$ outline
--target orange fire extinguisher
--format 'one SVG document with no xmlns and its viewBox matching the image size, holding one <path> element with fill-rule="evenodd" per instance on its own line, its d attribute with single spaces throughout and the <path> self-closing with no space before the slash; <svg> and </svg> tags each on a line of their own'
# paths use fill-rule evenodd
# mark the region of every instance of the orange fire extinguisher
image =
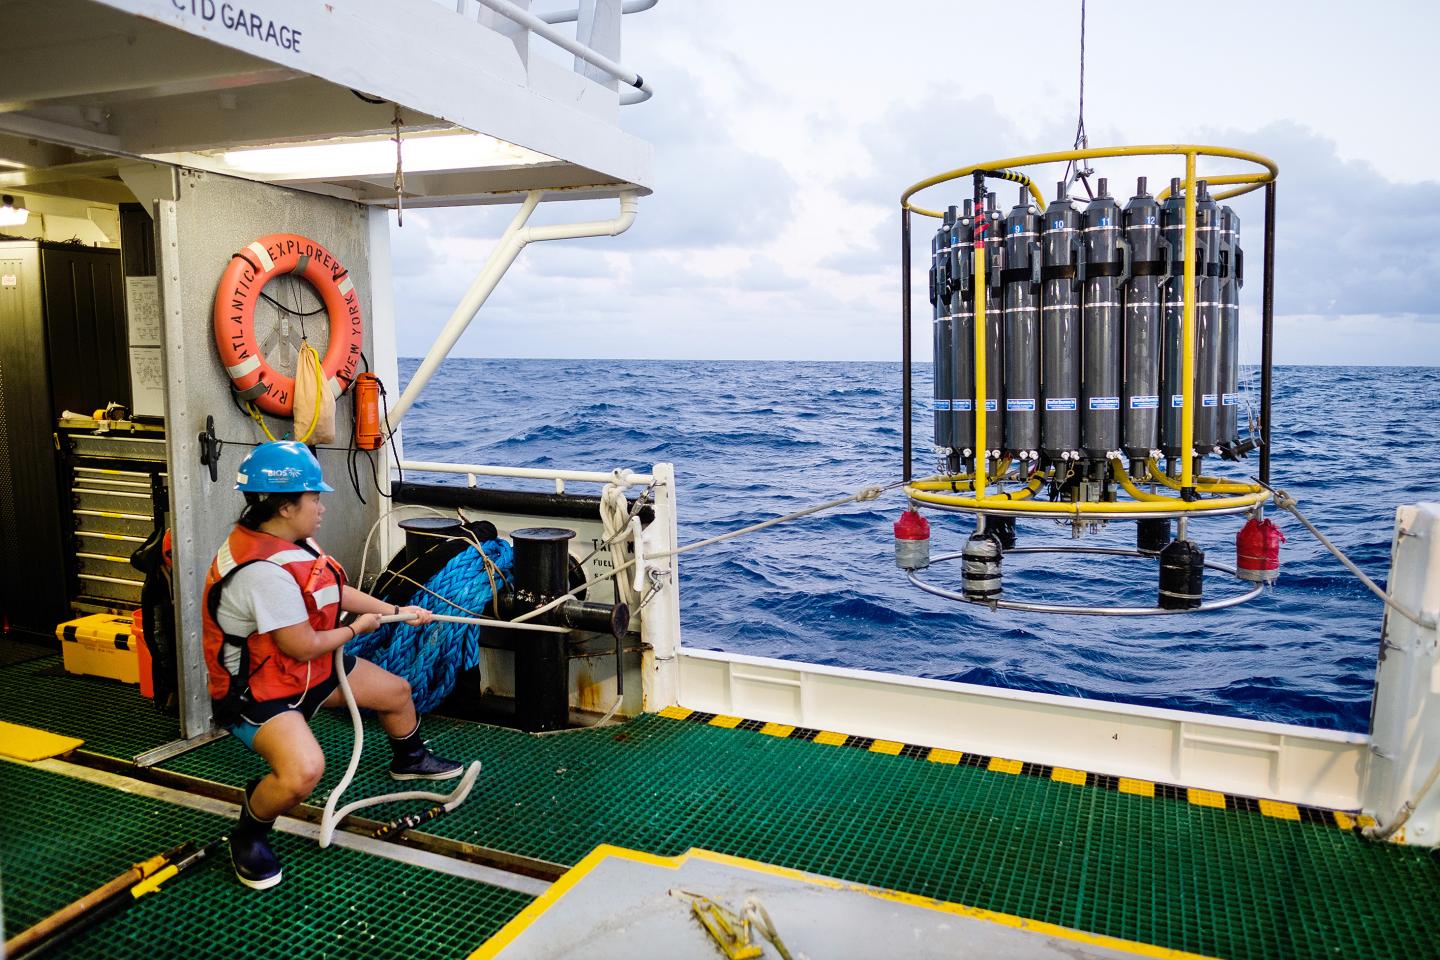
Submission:
<svg viewBox="0 0 1440 960">
<path fill-rule="evenodd" d="M 369 371 L 357 375 L 354 386 L 356 419 L 355 442 L 357 448 L 363 450 L 375 450 L 380 448 L 384 441 L 380 423 L 380 398 L 384 388 L 378 377 Z"/>
</svg>

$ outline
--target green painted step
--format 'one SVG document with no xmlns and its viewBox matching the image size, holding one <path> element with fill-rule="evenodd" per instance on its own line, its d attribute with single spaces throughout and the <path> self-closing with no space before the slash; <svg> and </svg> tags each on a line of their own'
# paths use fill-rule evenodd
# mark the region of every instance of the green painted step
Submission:
<svg viewBox="0 0 1440 960">
<path fill-rule="evenodd" d="M 112 960 L 155 960 L 172 957 L 289 958 L 293 957 L 456 958 L 468 955 L 530 902 L 526 895 L 346 849 L 319 850 L 312 840 L 276 833 L 274 845 L 285 866 L 286 880 L 270 891 L 251 891 L 237 883 L 224 853 L 65 947 L 64 957 Z M 228 831 L 231 820 L 17 764 L 0 762 L 0 810 L 5 811 L 5 827 L 0 833 L 0 862 L 7 938 L 149 856 L 189 839 L 204 843 Z"/>
<path fill-rule="evenodd" d="M 1440 866 L 1425 851 L 1368 843 L 1335 826 L 1301 823 L 987 770 L 649 716 L 606 728 L 539 736 L 441 718 L 428 718 L 424 727 L 434 749 L 445 755 L 486 764 L 476 789 L 462 809 L 426 827 L 427 832 L 571 865 L 602 842 L 670 856 L 697 847 L 1190 952 L 1236 958 L 1440 957 Z M 165 764 L 170 769 L 239 786 L 265 769 L 263 762 L 228 737 Z M 321 802 L 349 759 L 351 732 L 346 715 L 323 713 L 313 722 L 330 764 L 313 802 Z M 383 771 L 390 755 L 382 732 L 370 722 L 360 774 L 345 799 L 395 790 Z M 377 819 L 404 812 L 404 806 L 366 811 Z"/>
</svg>

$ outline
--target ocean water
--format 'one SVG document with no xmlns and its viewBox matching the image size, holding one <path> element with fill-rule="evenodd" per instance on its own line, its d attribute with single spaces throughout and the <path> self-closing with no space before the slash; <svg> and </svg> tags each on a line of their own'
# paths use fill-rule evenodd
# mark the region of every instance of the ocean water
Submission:
<svg viewBox="0 0 1440 960">
<path fill-rule="evenodd" d="M 682 641 L 686 646 L 1353 731 L 1368 729 L 1382 605 L 1288 515 L 1276 517 L 1287 537 L 1278 588 L 1238 608 L 1209 614 L 1147 618 L 1056 617 L 986 610 L 921 593 L 894 566 L 891 526 L 903 507 L 903 495 L 894 490 L 876 502 L 855 504 L 688 555 L 681 559 Z M 592 469 L 676 465 L 682 544 L 900 477 L 900 368 L 898 363 L 502 360 L 447 360 L 405 423 L 407 458 Z M 1273 480 L 1371 576 L 1384 583 L 1396 505 L 1440 497 L 1440 368 L 1281 367 L 1276 374 Z M 1154 603 L 1154 568 L 1127 558 L 1014 557 L 1005 562 L 1007 594 L 1059 602 Z M 1212 558 L 1232 564 L 1239 517 L 1193 522 L 1191 532 Z M 929 365 L 916 372 L 917 475 L 930 472 Z M 960 549 L 974 522 L 930 510 L 933 555 Z M 1020 521 L 1021 543 L 1068 542 L 1069 531 L 1049 521 Z M 1115 524 L 1089 541 L 1131 544 L 1133 524 Z M 958 563 L 928 570 L 927 578 L 959 588 Z M 1236 582 L 1209 571 L 1206 595 L 1232 590 Z M 1256 460 L 1217 466 L 1213 472 L 1254 474 Z M 417 361 L 401 360 L 401 380 L 409 380 Z"/>
</svg>

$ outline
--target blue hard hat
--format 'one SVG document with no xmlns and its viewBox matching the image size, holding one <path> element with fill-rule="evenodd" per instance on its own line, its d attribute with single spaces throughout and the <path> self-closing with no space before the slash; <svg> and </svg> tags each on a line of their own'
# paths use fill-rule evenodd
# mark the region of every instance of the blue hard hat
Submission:
<svg viewBox="0 0 1440 960">
<path fill-rule="evenodd" d="M 255 448 L 240 464 L 235 489 L 247 492 L 266 493 L 333 492 L 333 488 L 324 481 L 321 465 L 308 448 L 297 440 L 268 442 Z"/>
</svg>

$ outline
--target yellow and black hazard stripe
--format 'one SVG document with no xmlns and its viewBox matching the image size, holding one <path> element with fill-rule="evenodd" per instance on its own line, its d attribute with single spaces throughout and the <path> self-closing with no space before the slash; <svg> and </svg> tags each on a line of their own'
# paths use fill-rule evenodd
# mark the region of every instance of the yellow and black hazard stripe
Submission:
<svg viewBox="0 0 1440 960">
<path fill-rule="evenodd" d="M 1263 799 L 1043 764 L 783 724 L 759 721 L 671 706 L 658 712 L 664 718 L 826 745 L 844 747 L 934 763 L 981 769 L 996 773 L 1036 777 L 1077 786 L 1093 787 L 1135 796 L 1183 801 L 1195 806 L 1254 813 L 1281 820 L 1337 827 L 1346 830 L 1375 825 L 1374 819 L 1368 815 Z"/>
</svg>

